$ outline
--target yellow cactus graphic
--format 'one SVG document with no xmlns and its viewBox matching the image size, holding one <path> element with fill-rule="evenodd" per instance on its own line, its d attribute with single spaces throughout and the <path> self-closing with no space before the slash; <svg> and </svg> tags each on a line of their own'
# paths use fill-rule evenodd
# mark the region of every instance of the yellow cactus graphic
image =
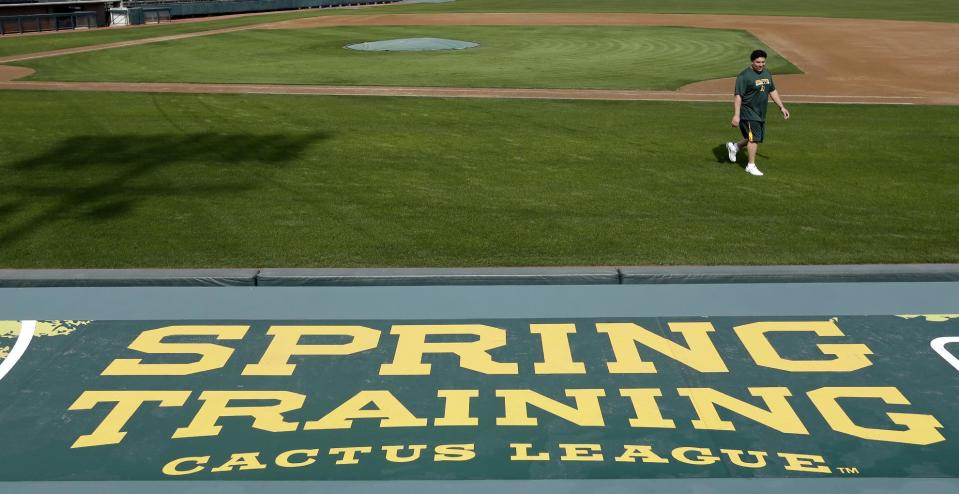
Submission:
<svg viewBox="0 0 959 494">
<path fill-rule="evenodd" d="M 906 319 L 923 318 L 929 322 L 945 322 L 949 320 L 959 318 L 959 314 L 913 314 L 909 315 L 896 315 L 898 317 Z"/>
<path fill-rule="evenodd" d="M 15 338 L 19 335 L 20 329 L 20 321 L 0 321 L 0 338 Z"/>
<path fill-rule="evenodd" d="M 68 335 L 72 333 L 76 330 L 92 322 L 88 320 L 53 320 L 49 321 L 38 321 L 34 337 L 43 337 Z M 0 338 L 15 338 L 19 335 L 20 329 L 20 321 L 11 321 L 0 321 Z"/>
<path fill-rule="evenodd" d="M 80 328 L 92 322 L 87 320 L 52 320 L 50 321 L 38 321 L 35 330 L 34 337 L 47 337 L 68 335 Z M 10 353 L 12 349 L 12 345 L 20 334 L 21 322 L 14 320 L 2 320 L 0 323 L 0 360 L 5 359 Z"/>
<path fill-rule="evenodd" d="M 4 378 L 23 354 L 32 339 L 38 337 L 48 337 L 68 335 L 93 321 L 69 320 L 35 321 L 20 321 L 2 320 L 0 324 L 0 379 Z M 24 324 L 27 325 L 26 333 L 22 333 Z"/>
</svg>

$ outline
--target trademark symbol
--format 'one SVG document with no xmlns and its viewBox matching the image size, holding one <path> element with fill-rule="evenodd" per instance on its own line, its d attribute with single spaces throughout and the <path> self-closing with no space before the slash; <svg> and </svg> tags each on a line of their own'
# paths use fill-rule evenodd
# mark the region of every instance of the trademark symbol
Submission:
<svg viewBox="0 0 959 494">
<path fill-rule="evenodd" d="M 839 467 L 837 469 L 839 473 L 851 475 L 855 475 L 860 473 L 858 468 L 856 467 Z"/>
</svg>

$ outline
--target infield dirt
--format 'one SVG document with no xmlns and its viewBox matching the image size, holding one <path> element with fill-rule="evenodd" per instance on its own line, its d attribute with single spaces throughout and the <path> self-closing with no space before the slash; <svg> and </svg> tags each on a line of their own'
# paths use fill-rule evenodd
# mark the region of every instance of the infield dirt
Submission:
<svg viewBox="0 0 959 494">
<path fill-rule="evenodd" d="M 959 24 L 903 21 L 789 17 L 712 15 L 605 13 L 546 14 L 534 13 L 470 13 L 466 14 L 381 14 L 317 17 L 158 38 L 1 58 L 0 63 L 199 36 L 246 29 L 300 29 L 339 26 L 401 26 L 466 25 L 470 26 L 561 25 L 602 26 L 606 25 L 675 26 L 747 30 L 803 70 L 803 74 L 777 76 L 777 82 L 788 101 L 803 102 L 927 104 L 959 105 Z M 351 87 L 272 85 L 73 83 L 13 81 L 29 75 L 30 69 L 0 66 L 0 89 L 27 89 L 70 90 L 300 94 L 334 94 L 415 96 L 586 99 L 728 100 L 733 79 L 720 79 L 694 83 L 676 91 L 554 90 L 459 88 Z"/>
</svg>

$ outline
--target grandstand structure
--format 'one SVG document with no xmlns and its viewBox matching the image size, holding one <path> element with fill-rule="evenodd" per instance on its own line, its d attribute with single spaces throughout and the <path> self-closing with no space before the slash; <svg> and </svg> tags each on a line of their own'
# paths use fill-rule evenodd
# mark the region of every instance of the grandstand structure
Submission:
<svg viewBox="0 0 959 494">
<path fill-rule="evenodd" d="M 189 17 L 243 13 L 301 9 L 355 6 L 393 3 L 400 0 L 125 0 L 122 5 L 127 8 L 134 9 L 141 8 L 147 11 L 159 9 L 168 9 L 171 17 Z"/>
<path fill-rule="evenodd" d="M 108 26 L 165 22 L 177 18 L 300 9 L 354 6 L 393 3 L 401 0 L 66 0 L 0 0 L 0 36 L 25 33 L 77 29 L 89 29 Z"/>
<path fill-rule="evenodd" d="M 74 29 L 85 29 L 108 26 L 108 11 L 116 2 L 109 0 L 81 0 L 59 1 L 29 0 L 0 0 L 0 35 L 6 35 L 32 32 L 55 31 Z"/>
</svg>

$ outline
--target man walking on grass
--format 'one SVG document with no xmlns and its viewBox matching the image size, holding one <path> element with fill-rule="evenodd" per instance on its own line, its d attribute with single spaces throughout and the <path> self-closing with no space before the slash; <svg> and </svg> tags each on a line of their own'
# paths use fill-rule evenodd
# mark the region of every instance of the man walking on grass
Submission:
<svg viewBox="0 0 959 494">
<path fill-rule="evenodd" d="M 762 50 L 756 50 L 751 53 L 751 65 L 737 76 L 734 94 L 734 112 L 731 125 L 740 129 L 743 139 L 736 143 L 730 142 L 726 144 L 729 160 L 735 163 L 738 152 L 745 144 L 748 154 L 748 163 L 745 171 L 755 176 L 764 175 L 756 166 L 755 161 L 759 143 L 763 143 L 766 112 L 769 96 L 775 102 L 786 120 L 790 119 L 790 113 L 785 107 L 772 80 L 772 75 L 765 69 L 767 54 Z"/>
</svg>

